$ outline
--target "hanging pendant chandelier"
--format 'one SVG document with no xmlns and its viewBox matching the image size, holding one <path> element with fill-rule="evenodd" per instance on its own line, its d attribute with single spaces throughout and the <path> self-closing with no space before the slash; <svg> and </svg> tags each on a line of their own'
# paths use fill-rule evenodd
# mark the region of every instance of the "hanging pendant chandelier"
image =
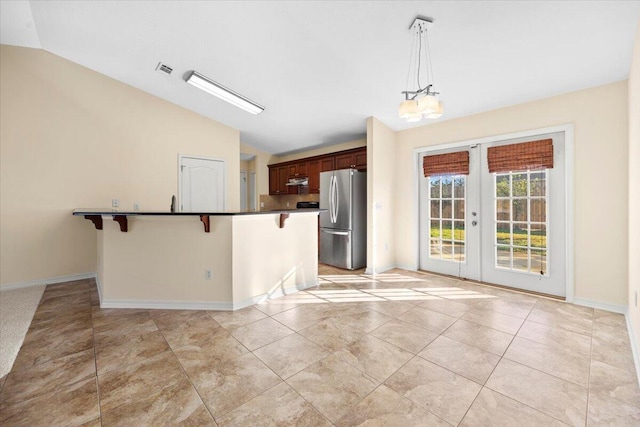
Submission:
<svg viewBox="0 0 640 427">
<path fill-rule="evenodd" d="M 404 119 L 408 122 L 416 122 L 424 118 L 440 118 L 443 113 L 443 103 L 438 98 L 439 92 L 435 92 L 432 65 L 430 56 L 427 33 L 428 28 L 432 25 L 432 21 L 426 18 L 416 17 L 409 29 L 414 36 L 409 61 L 409 67 L 407 75 L 407 90 L 401 92 L 405 97 L 399 108 L 399 117 Z M 415 90 L 409 90 L 414 86 Z"/>
</svg>

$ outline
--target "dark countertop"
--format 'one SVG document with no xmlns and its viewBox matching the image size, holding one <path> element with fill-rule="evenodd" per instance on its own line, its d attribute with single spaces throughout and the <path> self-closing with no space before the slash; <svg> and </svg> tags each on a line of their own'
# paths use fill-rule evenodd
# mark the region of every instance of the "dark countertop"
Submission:
<svg viewBox="0 0 640 427">
<path fill-rule="evenodd" d="M 94 215 L 108 215 L 131 216 L 212 216 L 229 216 L 252 215 L 292 213 L 317 213 L 325 211 L 327 209 L 290 209 L 250 212 L 252 211 L 240 212 L 180 212 L 158 211 L 133 211 L 104 208 L 78 208 L 73 210 L 73 215 L 77 216 Z"/>
</svg>

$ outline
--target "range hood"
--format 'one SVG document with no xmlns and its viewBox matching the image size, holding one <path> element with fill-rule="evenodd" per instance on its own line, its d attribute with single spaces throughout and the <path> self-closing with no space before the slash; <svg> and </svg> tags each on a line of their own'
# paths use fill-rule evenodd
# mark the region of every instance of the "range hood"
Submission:
<svg viewBox="0 0 640 427">
<path fill-rule="evenodd" d="M 309 178 L 306 177 L 302 178 L 290 178 L 286 185 L 287 186 L 307 186 L 308 184 L 308 179 Z"/>
</svg>

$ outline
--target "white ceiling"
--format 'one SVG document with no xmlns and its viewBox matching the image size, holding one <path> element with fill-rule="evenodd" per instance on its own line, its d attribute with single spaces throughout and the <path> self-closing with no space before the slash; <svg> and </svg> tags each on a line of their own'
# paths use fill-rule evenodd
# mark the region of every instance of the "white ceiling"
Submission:
<svg viewBox="0 0 640 427">
<path fill-rule="evenodd" d="M 40 48 L 240 130 L 242 141 L 270 153 L 282 154 L 355 139 L 364 136 L 366 118 L 373 115 L 396 131 L 428 123 L 408 124 L 396 116 L 406 83 L 412 37 L 408 27 L 417 15 L 433 18 L 435 26 L 428 32 L 436 86 L 446 106 L 444 120 L 626 79 L 628 75 L 634 37 L 640 14 L 640 1 L 498 1 L 494 2 L 366 1 L 0 1 L 0 43 Z M 266 110 L 255 117 L 183 82 L 187 71 L 197 71 L 265 106 Z M 170 77 L 154 70 L 160 60 L 175 69 Z"/>
</svg>

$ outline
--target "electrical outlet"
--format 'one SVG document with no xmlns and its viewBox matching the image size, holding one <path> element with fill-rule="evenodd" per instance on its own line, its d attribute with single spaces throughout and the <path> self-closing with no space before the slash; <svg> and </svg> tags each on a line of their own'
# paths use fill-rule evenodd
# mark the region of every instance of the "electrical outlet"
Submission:
<svg viewBox="0 0 640 427">
<path fill-rule="evenodd" d="M 112 199 L 112 207 L 116 208 L 119 207 L 119 199 Z"/>
<path fill-rule="evenodd" d="M 137 202 L 133 204 L 133 207 L 134 211 L 139 211 L 139 205 Z"/>
<path fill-rule="evenodd" d="M 286 206 L 287 208 L 290 207 L 290 203 L 288 202 L 286 202 Z"/>
<path fill-rule="evenodd" d="M 263 208 L 264 208 L 264 202 L 260 202 L 260 207 Z"/>
<path fill-rule="evenodd" d="M 208 269 L 206 269 L 205 272 L 205 279 L 207 280 L 211 280 L 212 278 L 212 270 Z"/>
</svg>

